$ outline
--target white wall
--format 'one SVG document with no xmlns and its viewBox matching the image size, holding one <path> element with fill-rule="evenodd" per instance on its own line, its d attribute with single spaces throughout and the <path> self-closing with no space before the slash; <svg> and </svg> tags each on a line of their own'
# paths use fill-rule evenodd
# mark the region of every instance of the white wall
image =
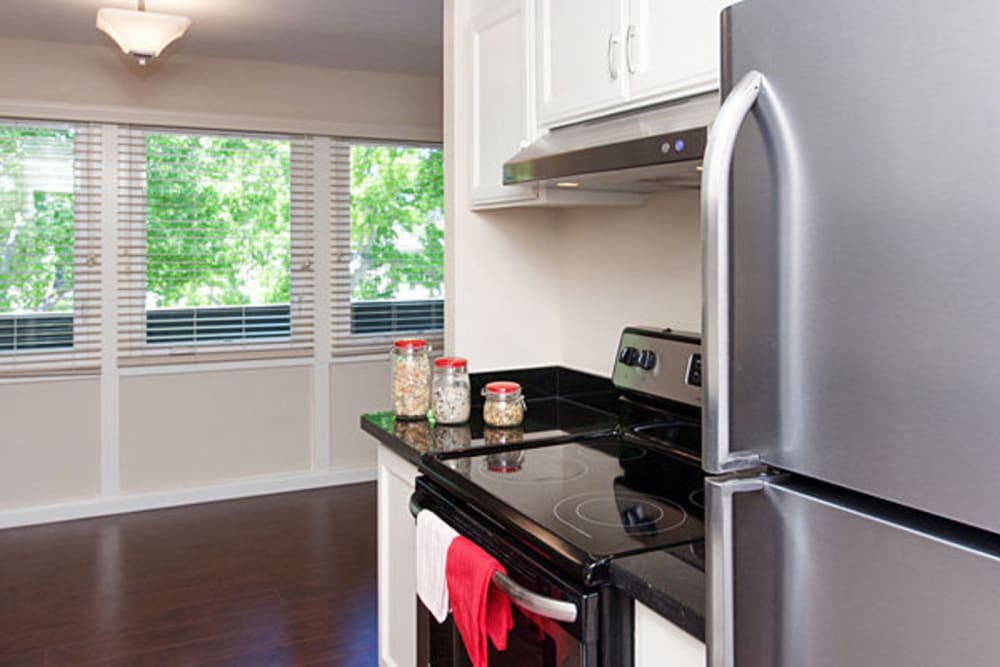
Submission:
<svg viewBox="0 0 1000 667">
<path fill-rule="evenodd" d="M 654 195 L 643 208 L 593 209 L 569 209 L 561 212 L 558 222 L 557 249 L 560 289 L 560 364 L 570 367 L 606 376 L 611 374 L 614 351 L 624 325 L 650 325 L 699 332 L 701 327 L 699 198 L 697 190 Z"/>
<path fill-rule="evenodd" d="M 646 324 L 700 331 L 700 241 L 697 191 L 655 195 L 646 206 L 557 209 L 514 209 L 476 214 L 468 209 L 469 133 L 471 94 L 469 28 L 472 13 L 486 2 L 445 1 L 445 63 L 446 235 L 447 351 L 469 357 L 472 370 L 557 364 L 608 376 L 619 334 L 625 325 Z"/>
<path fill-rule="evenodd" d="M 100 490 L 100 388 L 97 379 L 73 379 L 0 385 L 0 506 L 0 510 L 44 503 L 69 501 L 96 497 Z"/>
<path fill-rule="evenodd" d="M 469 164 L 470 83 L 468 29 L 471 5 L 465 1 L 445 2 L 445 64 L 446 266 L 447 323 L 446 352 L 468 357 L 472 372 L 519 366 L 543 365 L 558 362 L 560 341 L 560 289 L 555 212 L 522 210 L 475 213 L 468 208 Z"/>
<path fill-rule="evenodd" d="M 102 378 L 0 384 L 0 527 L 119 511 L 374 478 L 375 441 L 360 432 L 359 413 L 384 405 L 387 388 L 385 360 L 332 365 L 324 348 L 311 364 L 298 360 L 186 368 L 130 369 L 118 378 L 117 392 L 109 389 L 118 370 L 106 365 L 103 377 L 108 401 L 101 402 Z M 0 39 L 0 115 L 281 131 L 437 142 L 441 140 L 441 78 L 335 70 L 257 62 L 171 56 L 140 69 L 113 47 L 83 46 Z M 318 405 L 316 378 L 330 376 L 330 401 Z"/>
<path fill-rule="evenodd" d="M 294 367 L 121 377 L 120 408 L 121 488 L 126 493 L 164 490 L 253 476 L 307 471 L 311 469 L 312 447 L 312 367 Z"/>
<path fill-rule="evenodd" d="M 21 113 L 33 118 L 43 113 L 67 119 L 202 125 L 217 127 L 435 141 L 441 138 L 441 78 L 363 71 L 349 71 L 264 62 L 169 55 L 142 68 L 116 48 L 6 39 L 0 39 L 0 116 Z"/>
<path fill-rule="evenodd" d="M 376 448 L 371 437 L 359 429 L 360 414 L 390 409 L 390 368 L 387 356 L 384 360 L 368 361 L 343 361 L 330 365 L 330 432 L 338 435 L 329 442 L 331 467 L 359 468 L 372 467 L 376 465 Z"/>
</svg>

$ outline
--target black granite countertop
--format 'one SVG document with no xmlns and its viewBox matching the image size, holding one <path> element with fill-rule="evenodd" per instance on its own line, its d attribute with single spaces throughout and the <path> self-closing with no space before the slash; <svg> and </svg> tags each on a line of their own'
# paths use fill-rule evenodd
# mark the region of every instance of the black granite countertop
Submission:
<svg viewBox="0 0 1000 667">
<path fill-rule="evenodd" d="M 704 541 L 692 544 L 677 546 L 667 549 L 616 559 L 611 563 L 611 574 L 614 585 L 629 595 L 701 641 L 705 641 L 706 580 L 704 561 Z"/>
<path fill-rule="evenodd" d="M 491 445 L 503 445 L 569 435 L 582 434 L 613 429 L 618 423 L 617 415 L 564 397 L 528 399 L 524 424 L 518 428 L 493 428 L 483 425 L 480 410 L 474 410 L 472 419 L 466 424 L 452 426 L 437 424 L 430 420 L 409 421 L 396 419 L 391 411 L 361 415 L 361 427 L 395 453 L 411 463 L 418 464 L 422 455 L 429 453 L 466 450 Z"/>
<path fill-rule="evenodd" d="M 472 375 L 473 396 L 477 397 L 483 384 L 497 379 L 509 379 L 522 383 L 528 408 L 521 429 L 492 429 L 484 425 L 481 418 L 481 404 L 474 403 L 470 423 L 457 426 L 436 425 L 432 419 L 413 421 L 396 420 L 391 411 L 369 413 L 361 416 L 361 428 L 399 456 L 416 465 L 425 454 L 536 440 L 544 438 L 609 430 L 632 418 L 628 413 L 634 406 L 620 401 L 610 382 L 606 379 L 557 367 Z M 700 542 L 618 559 L 612 562 L 611 573 L 614 585 L 690 634 L 704 641 L 705 627 L 706 583 L 704 569 L 704 542 Z"/>
<path fill-rule="evenodd" d="M 437 424 L 431 419 L 411 421 L 396 419 L 391 411 L 369 413 L 361 416 L 361 428 L 395 453 L 411 463 L 417 464 L 423 454 L 446 451 L 457 451 L 490 445 L 513 444 L 546 438 L 611 430 L 619 423 L 618 394 L 608 379 L 558 367 L 546 367 L 493 373 L 470 374 L 474 400 L 471 419 L 467 424 L 452 426 Z M 514 380 L 522 385 L 527 407 L 524 424 L 516 429 L 496 429 L 483 425 L 481 403 L 476 400 L 484 384 L 498 379 Z"/>
</svg>

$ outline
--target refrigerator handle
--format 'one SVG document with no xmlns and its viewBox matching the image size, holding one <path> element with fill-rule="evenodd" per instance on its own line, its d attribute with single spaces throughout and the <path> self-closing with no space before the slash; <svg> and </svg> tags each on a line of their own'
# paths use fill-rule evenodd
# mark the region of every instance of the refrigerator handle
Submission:
<svg viewBox="0 0 1000 667">
<path fill-rule="evenodd" d="M 733 667 L 735 662 L 734 649 L 733 532 L 733 507 L 732 498 L 734 494 L 759 491 L 764 487 L 767 479 L 760 477 L 752 478 L 706 479 L 707 520 L 708 532 L 706 568 L 708 575 L 707 620 L 706 634 L 708 667 Z"/>
<path fill-rule="evenodd" d="M 730 178 L 734 148 L 742 124 L 757 100 L 764 82 L 763 75 L 754 69 L 743 76 L 726 97 L 711 128 L 704 156 L 701 191 L 701 224 L 703 271 L 703 308 L 702 327 L 704 352 L 703 467 L 707 472 L 720 473 L 757 465 L 759 456 L 752 454 L 733 455 L 730 449 L 730 361 L 731 339 L 730 224 Z"/>
</svg>

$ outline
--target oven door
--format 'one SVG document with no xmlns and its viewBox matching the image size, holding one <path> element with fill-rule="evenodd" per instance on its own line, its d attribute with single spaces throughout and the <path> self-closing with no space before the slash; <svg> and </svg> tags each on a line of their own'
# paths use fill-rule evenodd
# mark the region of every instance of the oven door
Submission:
<svg viewBox="0 0 1000 667">
<path fill-rule="evenodd" d="M 597 665 L 593 658 L 588 660 L 586 653 L 589 648 L 557 625 L 542 630 L 514 605 L 514 627 L 508 635 L 508 645 L 505 651 L 497 651 L 491 643 L 488 662 L 491 667 L 571 667 Z M 438 624 L 418 599 L 418 664 L 430 667 L 471 667 L 463 642 L 450 614 L 444 623 Z"/>
<path fill-rule="evenodd" d="M 593 667 L 599 666 L 599 636 L 602 592 L 575 587 L 546 569 L 503 536 L 503 531 L 467 507 L 462 508 L 443 491 L 424 478 L 418 478 L 416 491 L 411 499 L 411 511 L 414 515 L 422 509 L 433 511 L 461 534 L 482 547 L 504 565 L 508 576 L 495 577 L 494 583 L 510 597 L 514 613 L 514 627 L 508 635 L 508 648 L 504 651 L 496 651 L 491 644 L 488 664 L 492 667 Z M 418 600 L 418 665 L 438 667 L 470 666 L 463 642 L 450 616 L 440 625 Z"/>
</svg>

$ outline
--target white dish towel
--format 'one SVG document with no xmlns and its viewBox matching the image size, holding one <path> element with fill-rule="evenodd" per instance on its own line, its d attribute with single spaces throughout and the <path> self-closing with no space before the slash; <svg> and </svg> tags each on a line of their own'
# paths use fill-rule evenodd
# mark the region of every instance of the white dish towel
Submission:
<svg viewBox="0 0 1000 667">
<path fill-rule="evenodd" d="M 444 622 L 449 612 L 449 601 L 446 577 L 446 566 L 448 550 L 453 541 L 459 534 L 435 514 L 427 510 L 420 510 L 416 520 L 416 586 L 418 595 L 425 606 L 439 623 Z"/>
</svg>

